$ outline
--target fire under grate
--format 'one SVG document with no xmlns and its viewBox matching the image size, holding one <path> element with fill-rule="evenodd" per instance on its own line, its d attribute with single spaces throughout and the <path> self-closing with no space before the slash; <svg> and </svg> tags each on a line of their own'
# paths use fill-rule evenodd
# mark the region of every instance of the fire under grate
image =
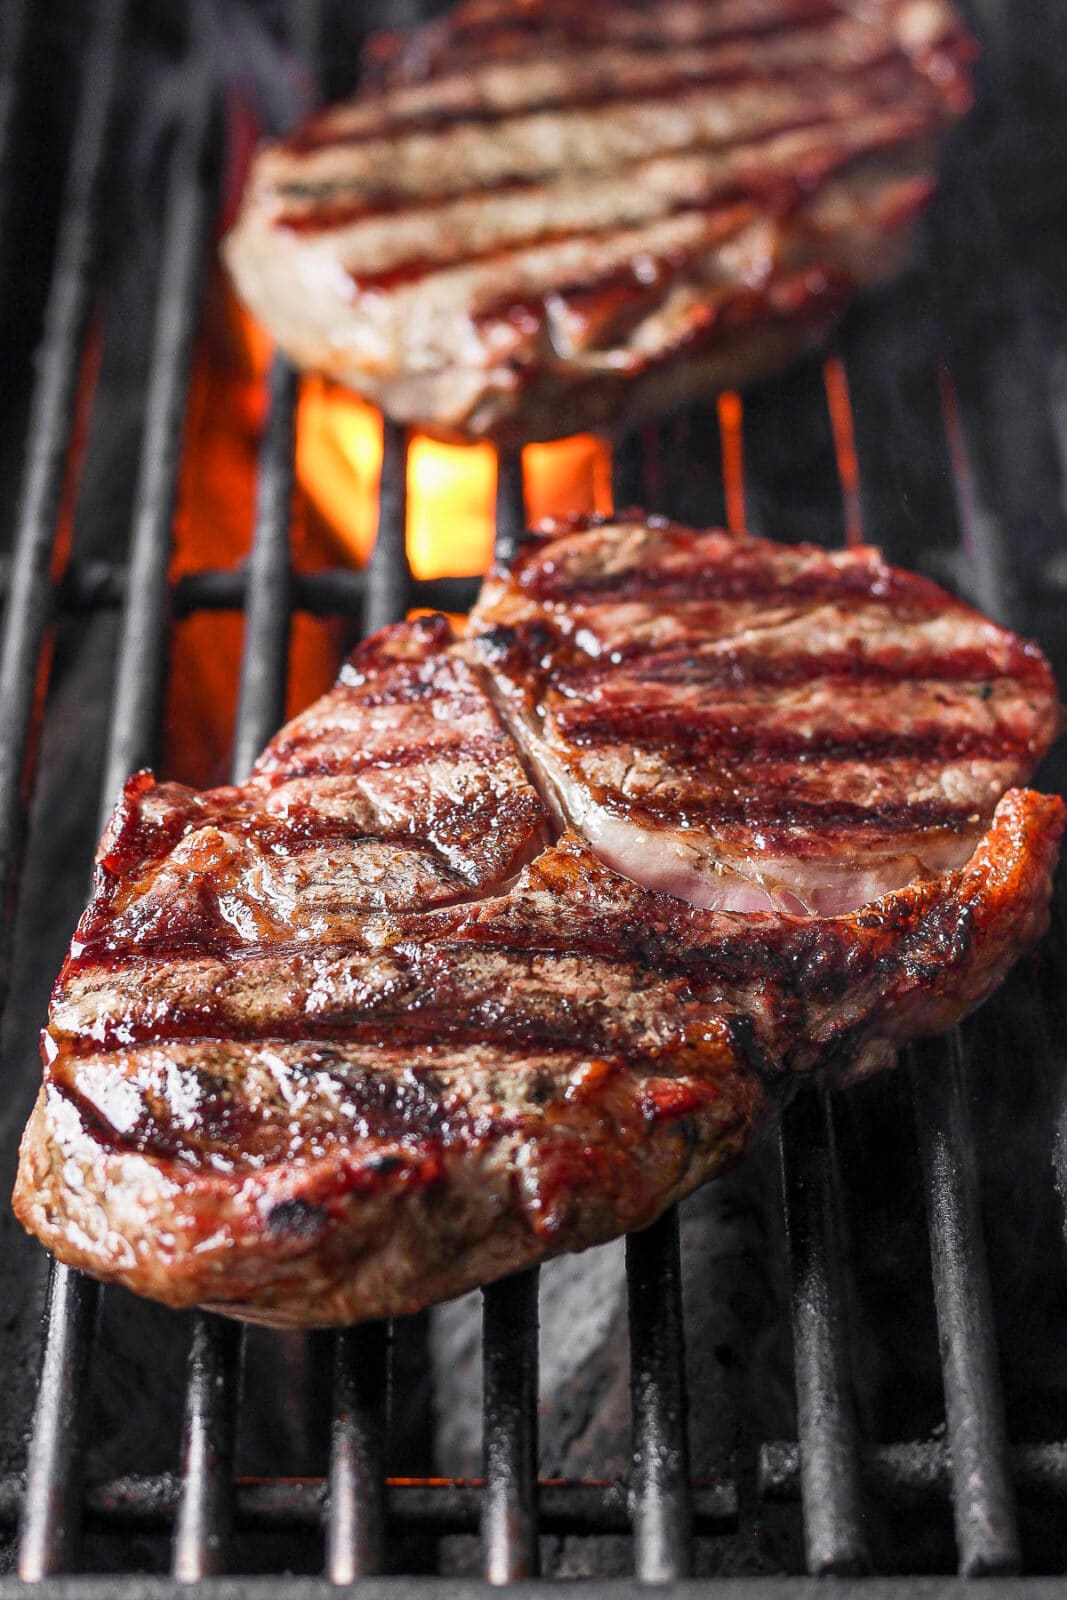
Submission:
<svg viewBox="0 0 1067 1600">
<path fill-rule="evenodd" d="M 957 1033 L 916 1049 L 885 1096 L 912 1143 L 920 1176 L 943 1394 L 943 1428 L 921 1437 L 878 1443 L 864 1434 L 855 1404 L 854 1243 L 841 1189 L 849 1155 L 840 1105 L 807 1091 L 789 1109 L 780 1133 L 780 1164 L 791 1293 L 797 1436 L 760 1440 L 747 1471 L 692 1478 L 687 1441 L 687 1402 L 678 1215 L 626 1241 L 633 1464 L 626 1478 L 538 1480 L 538 1274 L 525 1273 L 484 1292 L 481 1479 L 390 1476 L 386 1451 L 391 1331 L 378 1325 L 341 1332 L 320 1347 L 320 1385 L 331 1394 L 327 1470 L 299 1478 L 237 1475 L 243 1330 L 204 1313 L 191 1318 L 178 1470 L 87 1479 L 92 1376 L 110 1352 L 95 1336 L 102 1290 L 62 1266 L 49 1275 L 40 1380 L 24 1455 L 0 1473 L 0 1523 L 11 1531 L 18 1575 L 59 1596 L 102 1535 L 119 1551 L 79 1593 L 173 1593 L 173 1584 L 242 1571 L 244 1538 L 283 1536 L 231 1590 L 306 1593 L 396 1570 L 396 1540 L 479 1537 L 482 1578 L 439 1578 L 419 1556 L 403 1585 L 449 1596 L 538 1576 L 542 1538 L 625 1536 L 636 1580 L 672 1584 L 693 1575 L 696 1544 L 729 1537 L 751 1509 L 800 1501 L 806 1572 L 839 1575 L 874 1595 L 890 1581 L 871 1577 L 870 1506 L 951 1510 L 957 1570 L 964 1577 L 1067 1570 L 1067 1539 L 1043 1536 L 1036 1562 L 1029 1554 L 1022 1514 L 1042 1506 L 1055 1529 L 1067 1504 L 1067 1411 L 1048 1414 L 1043 1439 L 1016 1439 L 1006 1409 L 971 1118 L 975 1061 L 998 1055 L 1000 1072 L 1036 1071 L 1048 1087 L 1042 1184 L 1055 1185 L 1065 936 L 1061 893 L 1044 962 L 1016 983 L 1038 1020 L 1012 1043 L 1013 1019 L 996 1021 L 998 1002 Z M 27 850 L 27 777 L 47 746 L 53 630 L 63 618 L 109 616 L 118 630 L 99 799 L 103 819 L 125 774 L 154 758 L 172 622 L 205 611 L 244 613 L 244 641 L 231 769 L 238 782 L 283 717 L 292 616 L 346 617 L 366 634 L 419 606 L 464 607 L 473 584 L 413 579 L 405 552 L 405 435 L 386 425 L 377 542 L 368 567 L 298 573 L 289 548 L 298 378 L 276 359 L 259 461 L 254 547 L 245 567 L 169 577 L 187 392 L 216 213 L 220 131 L 216 78 L 206 71 L 168 146 L 151 353 L 128 547 L 120 560 L 57 545 L 98 295 L 101 216 L 131 25 L 123 0 L 98 0 L 80 48 L 81 78 L 26 436 L 25 471 L 6 565 L 0 664 L 0 867 L 5 890 L 0 964 L 8 983 L 17 964 L 18 892 Z M 914 280 L 852 317 L 833 356 L 742 399 L 732 396 L 623 442 L 615 453 L 615 502 L 791 537 L 871 538 L 892 558 L 924 565 L 1006 621 L 1040 635 L 1063 673 L 1061 570 L 1055 564 L 1064 506 L 1057 449 L 1067 441 L 1060 349 L 1049 328 L 1067 309 L 1041 300 L 1032 262 L 994 289 L 997 317 L 987 346 L 976 349 L 965 322 L 943 334 L 928 288 Z M 0 191 L 9 174 L 20 64 L 34 27 L 28 0 L 11 0 L 0 22 Z M 505 552 L 524 523 L 522 461 L 499 462 L 496 547 Z M 792 479 L 788 438 L 797 408 L 818 418 L 824 473 Z M 1033 364 L 1046 404 L 1012 413 L 1019 388 L 998 388 L 1006 352 Z M 146 1533 L 168 1542 L 170 1576 L 134 1576 L 144 1556 L 122 1557 L 122 1539 Z M 316 1551 L 323 1577 L 292 1576 L 288 1541 Z M 312 6 L 291 6 L 294 40 L 313 39 Z M 1017 1582 L 1011 1592 L 1067 1593 L 1067 1579 Z M 749 1593 L 754 1579 L 718 1577 L 720 1591 Z M 628 1580 L 606 1575 L 585 1580 L 622 1594 Z M 922 1572 L 922 1544 L 897 1570 Z M 935 1563 L 931 1592 L 954 1584 Z M 1048 1059 L 1023 1061 L 1038 1041 Z"/>
</svg>

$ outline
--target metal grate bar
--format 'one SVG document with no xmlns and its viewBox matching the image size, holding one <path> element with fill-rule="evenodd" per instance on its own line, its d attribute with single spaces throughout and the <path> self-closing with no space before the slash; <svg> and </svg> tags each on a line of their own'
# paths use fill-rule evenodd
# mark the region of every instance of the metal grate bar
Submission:
<svg viewBox="0 0 1067 1600">
<path fill-rule="evenodd" d="M 385 1450 L 387 1403 L 389 1331 L 385 1323 L 342 1331 L 335 1341 L 333 1388 L 333 1415 L 328 1489 L 327 1576 L 335 1583 L 348 1583 L 381 1572 L 385 1556 Z"/>
<path fill-rule="evenodd" d="M 865 1571 L 869 1563 L 863 1527 L 863 1509 L 843 1298 L 832 1131 L 829 1109 L 811 1090 L 800 1095 L 783 1118 L 780 1145 L 792 1282 L 792 1303 L 802 1490 L 807 1564 L 812 1575 L 851 1574 Z"/>
<path fill-rule="evenodd" d="M 872 1497 L 903 1506 L 920 1506 L 951 1501 L 954 1488 L 950 1445 L 941 1440 L 917 1440 L 881 1446 L 861 1453 L 861 1472 L 866 1490 Z M 1007 1454 L 1009 1471 L 1020 1501 L 1033 1505 L 1063 1505 L 1067 1500 L 1067 1445 L 1063 1441 L 1044 1444 L 1009 1446 Z M 760 1496 L 773 1501 L 794 1501 L 800 1493 L 800 1451 L 796 1442 L 774 1441 L 761 1446 L 758 1472 Z"/>
<path fill-rule="evenodd" d="M 1020 629 L 1025 625 L 1014 581 L 1009 543 L 993 509 L 985 503 L 972 467 L 970 449 L 954 377 L 943 363 L 938 372 L 941 409 L 966 563 L 969 598 L 986 614 L 1006 626 Z"/>
<path fill-rule="evenodd" d="M 8 0 L 0 12 L 0 192 L 6 197 L 8 190 L 7 184 L 15 106 L 19 91 L 23 53 L 31 7 L 30 0 Z M 0 209 L 0 221 L 6 221 L 6 211 Z M 6 203 L 0 200 L 0 208 Z"/>
<path fill-rule="evenodd" d="M 410 1532 L 432 1536 L 469 1535 L 479 1532 L 484 1488 L 483 1480 L 385 1479 L 384 1507 L 389 1523 Z M 553 1535 L 627 1535 L 632 1529 L 628 1492 L 623 1482 L 546 1481 L 538 1486 L 540 1531 Z M 85 1520 L 105 1532 L 171 1530 L 180 1494 L 180 1479 L 176 1473 L 147 1476 L 131 1475 L 91 1485 L 85 1491 Z M 331 1484 L 321 1477 L 245 1478 L 235 1480 L 236 1525 L 247 1530 L 276 1530 L 281 1527 L 317 1531 L 330 1513 Z M 1062 1446 L 1024 1447 L 1012 1455 L 1037 1498 L 1054 1504 L 1067 1496 L 1067 1452 Z M 694 1528 L 700 1534 L 713 1535 L 737 1531 L 737 1498 L 732 1482 L 696 1483 L 693 1488 Z M 897 1448 L 919 1453 L 909 1479 L 918 1487 L 912 1492 L 922 1499 L 928 1479 L 931 1494 L 940 1494 L 938 1472 L 946 1472 L 944 1447 L 912 1445 Z M 22 1500 L 22 1483 L 17 1474 L 0 1475 L 0 1527 L 17 1519 Z M 790 1473 L 796 1470 L 796 1445 L 777 1444 L 766 1447 L 783 1486 L 780 1498 L 790 1498 Z M 882 1453 L 875 1453 L 871 1471 L 896 1471 L 894 1462 L 882 1466 Z M 939 1464 L 920 1452 L 940 1450 Z"/>
<path fill-rule="evenodd" d="M 81 1524 L 80 1481 L 82 1466 L 82 1400 L 87 1381 L 93 1331 L 99 1298 L 99 1286 L 69 1268 L 55 1265 L 50 1274 L 43 1362 L 28 1457 L 25 1498 L 19 1548 L 18 1568 L 20 1577 L 32 1583 L 69 1568 L 75 1563 Z"/>
<path fill-rule="evenodd" d="M 690 1576 L 692 1565 L 692 1506 L 686 1417 L 684 1343 L 678 1222 L 674 1208 L 649 1228 L 626 1239 L 626 1260 L 629 1316 L 633 1445 L 630 1493 L 636 1576 L 643 1582 L 662 1583 Z"/>
<path fill-rule="evenodd" d="M 499 561 L 508 561 L 514 554 L 527 525 L 522 450 L 502 450 L 498 453 L 497 472 L 494 558 Z"/>
<path fill-rule="evenodd" d="M 123 563 L 72 558 L 54 592 L 55 610 L 75 614 L 121 608 L 125 603 L 131 575 Z M 333 568 L 289 575 L 293 609 L 320 617 L 359 617 L 363 614 L 367 589 L 366 573 L 363 569 Z M 171 615 L 179 620 L 199 611 L 242 611 L 245 607 L 249 581 L 247 566 L 232 568 L 204 568 L 180 577 L 171 589 Z M 411 579 L 410 599 L 421 606 L 455 612 L 470 610 L 480 585 L 476 578 Z M 10 564 L 0 557 L 0 601 L 7 593 Z"/>
<path fill-rule="evenodd" d="M 406 548 L 407 498 L 407 463 L 408 441 L 406 430 L 385 418 L 383 425 L 383 451 L 379 495 L 379 516 L 377 537 L 366 572 L 363 632 L 369 634 L 404 617 L 408 608 L 411 577 Z"/>
<path fill-rule="evenodd" d="M 224 1570 L 233 1526 L 233 1485 L 236 1418 L 243 1336 L 240 1326 L 198 1311 L 194 1316 L 188 1370 L 183 1437 L 181 1489 L 177 1508 L 172 1556 L 172 1573 L 181 1582 L 196 1582 Z"/>
<path fill-rule="evenodd" d="M 168 651 L 168 576 L 172 523 L 181 463 L 185 409 L 213 205 L 213 184 L 202 181 L 201 163 L 214 112 L 208 95 L 177 149 L 170 174 L 159 298 L 150 381 L 146 401 L 144 440 L 134 504 L 126 603 L 118 649 L 115 696 L 102 789 L 101 829 L 105 825 L 120 787 L 131 772 L 154 761 Z"/>
<path fill-rule="evenodd" d="M 270 411 L 261 455 L 255 536 L 249 570 L 248 607 L 232 774 L 234 782 L 243 782 L 256 756 L 284 716 L 289 630 L 289 537 L 293 476 L 293 451 L 296 381 L 287 363 L 277 359 L 272 367 Z M 190 1583 L 219 1572 L 226 1566 L 233 1523 L 233 1465 L 243 1337 L 239 1326 L 199 1311 L 194 1318 L 186 1397 L 182 1479 L 172 1558 L 173 1575 Z"/>
<path fill-rule="evenodd" d="M 39 357 L 39 372 L 30 410 L 27 463 L 14 539 L 14 553 L 0 655 L 0 821 L 0 1002 L 10 980 L 10 944 L 18 875 L 21 826 L 21 792 L 43 643 L 51 612 L 51 564 L 75 405 L 80 356 L 93 302 L 92 271 L 98 245 L 99 201 L 124 20 L 124 0 L 103 0 L 86 61 L 73 137 L 71 161 L 64 192 L 62 220 Z"/>
<path fill-rule="evenodd" d="M 244 649 L 232 764 L 233 782 L 243 782 L 265 744 L 284 719 L 288 671 L 291 583 L 289 533 L 294 482 L 295 417 L 297 388 L 296 374 L 286 360 L 277 357 L 272 364 L 267 428 L 261 452 L 256 532 L 249 564 Z"/>
<path fill-rule="evenodd" d="M 866 539 L 885 550 L 889 559 L 942 579 L 951 575 L 959 557 L 960 534 L 951 476 L 947 469 L 941 398 L 928 353 L 938 339 L 933 317 L 924 295 L 910 284 L 907 291 L 868 305 L 853 324 L 845 355 L 845 375 L 855 433 L 859 517 Z M 908 327 L 911 337 L 902 347 L 901 327 Z"/>
<path fill-rule="evenodd" d="M 484 1489 L 481 1526 L 485 1573 L 491 1583 L 504 1584 L 536 1576 L 539 1568 L 537 1499 L 538 1298 L 539 1272 L 532 1268 L 490 1286 L 483 1291 L 483 1419 Z"/>
<path fill-rule="evenodd" d="M 101 827 L 106 822 L 118 788 L 130 771 L 151 759 L 166 652 L 166 628 L 168 538 L 180 462 L 181 428 L 212 202 L 210 188 L 198 180 L 208 115 L 207 104 L 175 151 L 168 192 L 164 247 L 140 467 L 135 499 L 127 603 L 119 645 L 115 700 L 101 790 Z M 26 1500 L 19 1556 L 20 1575 L 33 1580 L 71 1565 L 74 1558 L 80 1511 L 78 1506 L 83 1404 L 100 1286 L 65 1268 L 53 1265 L 46 1325 L 43 1370 L 28 1458 Z"/>
<path fill-rule="evenodd" d="M 1018 1570 L 1020 1556 L 1013 1492 L 1009 1475 L 1006 1431 L 971 1134 L 962 1092 L 960 1034 L 955 1029 L 947 1041 L 935 1041 L 914 1049 L 911 1078 L 924 1180 L 945 1395 L 959 1565 L 962 1576 L 1005 1574 Z"/>
</svg>

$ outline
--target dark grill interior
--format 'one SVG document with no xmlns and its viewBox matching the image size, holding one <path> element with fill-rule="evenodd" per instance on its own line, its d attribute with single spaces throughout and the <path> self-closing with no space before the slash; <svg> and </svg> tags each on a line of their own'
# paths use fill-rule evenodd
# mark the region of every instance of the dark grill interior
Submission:
<svg viewBox="0 0 1067 1600">
<path fill-rule="evenodd" d="M 470 1456 L 466 1418 L 478 1372 L 421 1319 L 330 1336 L 266 1335 L 209 1317 L 168 1315 L 47 1263 L 4 1213 L 0 1510 L 7 1570 L 36 1581 L 71 1572 L 160 1574 L 160 1585 L 225 1573 L 297 1575 L 286 1593 L 393 1571 L 416 1587 L 565 1575 L 596 1581 L 837 1574 L 874 1589 L 869 1573 L 1067 1574 L 1067 1277 L 1062 1244 L 1065 909 L 1060 892 L 1046 947 L 962 1033 L 921 1047 L 898 1073 L 830 1100 L 805 1092 L 785 1116 L 778 1169 L 770 1145 L 683 1210 L 653 1227 L 625 1244 L 626 1308 L 543 1406 L 538 1454 L 538 1275 L 525 1273 L 485 1292 L 481 1392 L 482 1470 Z M 469 604 L 472 583 L 413 580 L 405 556 L 405 438 L 386 427 L 378 540 L 369 566 L 300 572 L 289 548 L 297 377 L 276 360 L 260 452 L 254 542 L 248 563 L 170 578 L 171 537 L 188 389 L 223 179 L 222 79 L 252 81 L 269 122 L 301 58 L 332 92 L 350 80 L 358 31 L 345 5 L 52 6 L 9 0 L 0 13 L 0 338 L 7 357 L 0 517 L 8 544 L 0 670 L 0 865 L 5 889 L 4 1184 L 37 1083 L 36 1032 L 84 891 L 96 831 L 126 773 L 155 759 L 172 624 L 209 610 L 246 619 L 231 772 L 239 780 L 284 714 L 290 620 L 301 611 L 366 633 L 418 606 Z M 695 409 L 616 448 L 615 501 L 703 522 L 733 519 L 781 539 L 869 539 L 1040 640 L 1067 682 L 1063 457 L 1067 441 L 1067 189 L 1060 166 L 1066 23 L 975 0 L 974 20 L 986 43 L 981 108 L 957 139 L 919 273 L 853 313 L 827 366 L 815 360 L 742 399 Z M 546 1357 L 604 1276 L 564 1281 L 545 1269 Z M 522 463 L 500 461 L 496 540 L 504 551 L 523 521 Z M 1038 781 L 1063 788 L 1062 753 Z M 427 1378 L 436 1351 L 436 1444 Z"/>
</svg>

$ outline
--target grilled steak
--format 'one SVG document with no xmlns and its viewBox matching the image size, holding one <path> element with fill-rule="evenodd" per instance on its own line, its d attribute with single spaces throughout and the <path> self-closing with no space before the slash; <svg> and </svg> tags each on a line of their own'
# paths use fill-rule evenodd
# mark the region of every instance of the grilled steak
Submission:
<svg viewBox="0 0 1067 1600">
<path fill-rule="evenodd" d="M 858 287 L 896 274 L 907 259 L 913 223 L 932 193 L 937 150 L 946 128 L 970 105 L 969 44 L 946 0 L 678 0 L 651 9 L 620 0 L 593 7 L 569 0 L 467 0 L 440 23 L 377 44 L 380 73 L 353 101 L 322 113 L 288 141 L 261 150 L 225 253 L 240 294 L 295 362 L 347 382 L 398 420 L 514 441 L 618 424 L 779 365 L 820 337 Z"/>
<path fill-rule="evenodd" d="M 334 691 L 276 736 L 246 784 L 201 794 L 139 774 L 129 781 L 100 848 L 94 892 L 57 985 L 44 1038 L 45 1084 L 23 1141 L 15 1211 L 64 1260 L 177 1306 L 202 1303 L 246 1318 L 314 1326 L 406 1312 L 547 1257 L 640 1226 L 737 1157 L 805 1072 L 846 1079 L 887 1064 L 898 1041 L 945 1027 L 982 1001 L 1043 927 L 1065 809 L 1059 800 L 1016 788 L 1057 728 L 1053 685 L 1039 654 L 926 583 L 887 569 L 872 551 L 837 554 L 631 521 L 566 527 L 530 540 L 511 573 L 491 579 L 467 639 L 438 618 L 389 628 L 356 650 Z M 833 883 L 834 916 L 821 904 L 821 877 Z M 777 696 L 788 696 L 790 740 Z"/>
</svg>

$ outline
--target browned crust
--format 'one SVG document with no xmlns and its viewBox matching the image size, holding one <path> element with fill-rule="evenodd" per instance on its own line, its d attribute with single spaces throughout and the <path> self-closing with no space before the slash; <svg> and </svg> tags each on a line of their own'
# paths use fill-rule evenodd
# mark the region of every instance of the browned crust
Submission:
<svg viewBox="0 0 1067 1600">
<path fill-rule="evenodd" d="M 650 955 L 672 943 L 699 988 L 700 958 L 747 922 L 748 967 L 736 980 L 749 995 L 754 1037 L 743 1052 L 720 976 L 703 1031 L 643 1065 L 563 1051 L 548 1095 L 542 1078 L 521 1089 L 506 1120 L 490 1114 L 453 1141 L 414 1136 L 333 1148 L 326 1155 L 222 1173 L 183 1157 L 164 1161 L 122 1146 L 114 1131 L 92 1126 L 69 1091 L 69 1063 L 57 1056 L 24 1137 L 14 1203 L 17 1217 L 64 1261 L 179 1307 L 203 1302 L 256 1321 L 324 1325 L 406 1312 L 565 1250 L 580 1249 L 644 1223 L 741 1155 L 796 1073 L 817 1064 L 848 1079 L 887 1064 L 900 1040 L 943 1029 L 981 1003 L 1047 924 L 1050 877 L 1065 819 L 1060 799 L 1012 790 L 967 866 L 936 881 L 902 890 L 852 917 L 821 924 L 789 918 L 733 918 L 693 912 L 606 875 L 590 887 L 590 865 L 577 841 L 552 848 L 525 876 L 527 903 L 505 897 L 467 915 L 466 936 L 484 942 L 513 940 L 509 919 L 536 917 L 538 894 L 565 904 L 569 885 L 579 894 L 599 893 L 598 937 L 611 939 L 605 915 L 642 923 Z M 807 1036 L 777 1039 L 777 1060 L 793 1072 L 768 1077 L 775 1055 L 760 1048 L 762 985 L 772 1008 L 762 1043 L 781 1029 L 782 973 L 796 973 L 787 1026 L 806 1016 Z"/>
<path fill-rule="evenodd" d="M 531 1077 L 531 1099 L 511 1111 L 506 1131 L 493 1124 L 459 1142 L 393 1142 L 386 1148 L 339 1148 L 324 1158 L 217 1176 L 108 1146 L 55 1084 L 45 1084 L 24 1138 L 14 1205 L 18 1218 L 64 1261 L 176 1307 L 205 1304 L 254 1321 L 320 1326 L 404 1314 L 565 1251 L 581 1249 L 652 1221 L 664 1208 L 739 1156 L 767 1114 L 768 1100 L 758 1079 L 721 1040 L 705 1056 L 701 1078 L 650 1077 L 613 1061 L 572 1055 L 559 1063 L 559 1099 L 541 1104 L 544 1083 Z"/>
</svg>

